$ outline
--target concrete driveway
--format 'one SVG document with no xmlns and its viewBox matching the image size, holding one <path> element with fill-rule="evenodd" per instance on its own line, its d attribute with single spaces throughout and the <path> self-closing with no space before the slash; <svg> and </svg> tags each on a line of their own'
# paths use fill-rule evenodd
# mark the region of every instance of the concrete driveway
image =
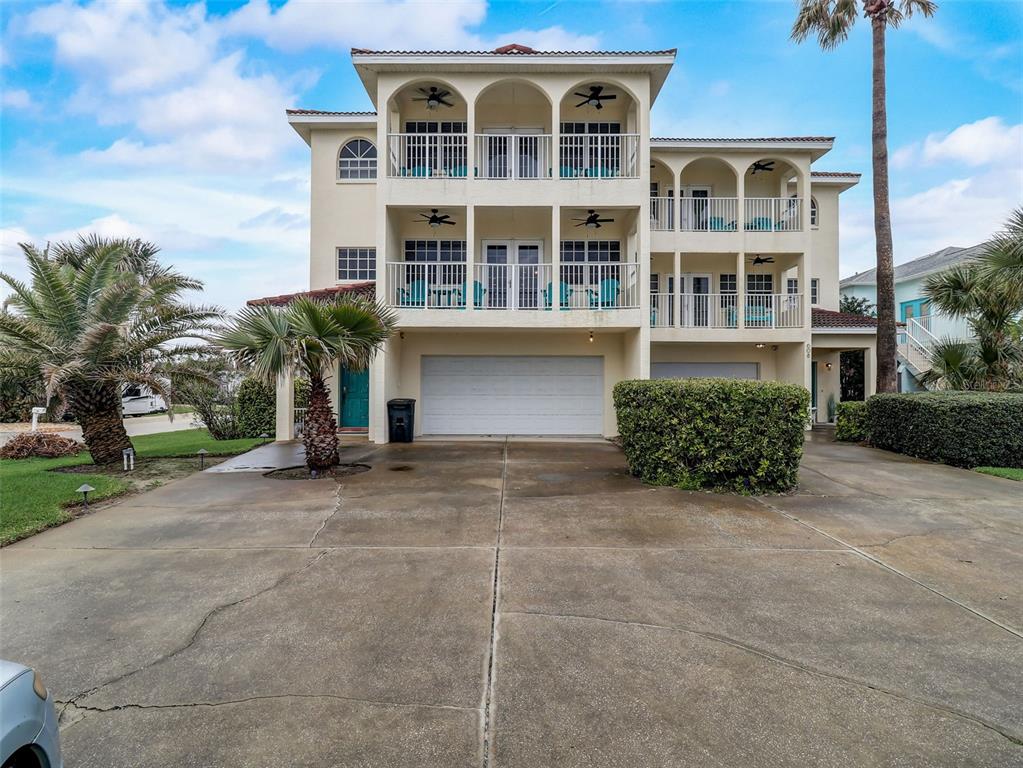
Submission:
<svg viewBox="0 0 1023 768">
<path fill-rule="evenodd" d="M 365 460 L 373 469 L 342 482 L 270 479 L 257 474 L 203 472 L 3 550 L 0 656 L 35 665 L 65 706 L 63 737 L 68 766 L 617 766 L 1022 766 L 1023 754 L 1023 485 L 858 447 L 815 439 L 808 443 L 800 493 L 757 500 L 644 487 L 627 474 L 620 452 L 606 443 L 427 443 L 346 449 L 348 460 Z"/>
</svg>

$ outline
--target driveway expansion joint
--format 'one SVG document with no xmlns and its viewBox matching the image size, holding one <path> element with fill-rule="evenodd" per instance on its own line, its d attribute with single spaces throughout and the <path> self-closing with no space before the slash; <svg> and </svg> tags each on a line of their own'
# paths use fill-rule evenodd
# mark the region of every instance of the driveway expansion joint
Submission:
<svg viewBox="0 0 1023 768">
<path fill-rule="evenodd" d="M 803 673 L 866 689 L 903 701 L 936 710 L 955 717 L 972 722 L 996 733 L 1013 743 L 1023 745 L 1023 733 L 1015 734 L 992 722 L 973 714 L 927 699 L 909 695 L 862 680 L 837 673 L 812 667 L 795 660 L 786 658 L 728 636 L 683 626 L 670 626 L 630 620 L 578 614 L 553 613 L 538 611 L 514 610 L 503 612 L 507 616 L 521 615 L 557 619 L 597 622 L 687 634 L 713 642 L 722 644 Z"/>
<path fill-rule="evenodd" d="M 490 763 L 491 741 L 491 710 L 496 654 L 498 610 L 499 606 L 500 565 L 501 540 L 507 481 L 508 457 L 508 438 L 504 438 L 501 489 L 498 511 L 497 532 L 494 553 L 494 559 L 489 654 L 484 692 L 482 728 L 482 768 L 488 768 Z"/>
</svg>

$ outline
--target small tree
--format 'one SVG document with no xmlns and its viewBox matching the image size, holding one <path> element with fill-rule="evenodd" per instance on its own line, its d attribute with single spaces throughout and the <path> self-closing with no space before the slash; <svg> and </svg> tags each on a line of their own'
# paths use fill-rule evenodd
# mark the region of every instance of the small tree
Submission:
<svg viewBox="0 0 1023 768">
<path fill-rule="evenodd" d="M 242 437 L 258 437 L 263 434 L 274 435 L 276 427 L 276 396 L 274 387 L 257 378 L 249 377 L 243 380 L 238 388 L 236 397 L 238 417 L 238 426 Z"/>
<path fill-rule="evenodd" d="M 876 308 L 866 297 L 845 296 L 841 296 L 840 301 L 839 311 L 846 313 L 869 317 L 874 317 Z"/>
<path fill-rule="evenodd" d="M 332 410 L 324 379 L 337 363 L 352 371 L 363 370 L 394 330 L 395 316 L 392 310 L 361 297 L 343 296 L 327 303 L 300 297 L 285 307 L 262 305 L 245 308 L 217 338 L 217 342 L 240 364 L 269 385 L 274 385 L 280 376 L 298 372 L 309 379 L 309 403 L 305 419 L 304 445 L 307 465 L 311 471 L 324 470 L 338 463 L 337 419 Z"/>
</svg>

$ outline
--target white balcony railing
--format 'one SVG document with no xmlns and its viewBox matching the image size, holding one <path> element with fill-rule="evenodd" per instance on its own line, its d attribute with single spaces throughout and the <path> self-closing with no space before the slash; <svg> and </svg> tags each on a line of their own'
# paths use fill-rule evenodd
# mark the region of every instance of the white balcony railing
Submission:
<svg viewBox="0 0 1023 768">
<path fill-rule="evenodd" d="M 476 177 L 488 179 L 545 179 L 551 177 L 551 149 L 552 137 L 548 135 L 518 134 L 479 134 L 475 136 L 476 166 Z"/>
<path fill-rule="evenodd" d="M 797 198 L 745 198 L 745 228 L 749 231 L 768 231 L 781 232 L 800 231 L 802 227 L 802 209 L 801 200 Z"/>
<path fill-rule="evenodd" d="M 681 326 L 688 328 L 737 328 L 737 294 L 681 294 L 680 317 Z"/>
<path fill-rule="evenodd" d="M 686 197 L 681 199 L 680 226 L 682 231 L 723 232 L 735 232 L 738 227 L 737 222 L 738 202 L 736 197 L 722 197 L 704 198 Z"/>
<path fill-rule="evenodd" d="M 562 265 L 561 276 L 560 301 L 556 300 L 552 282 L 552 264 L 477 264 L 472 266 L 472 285 L 466 280 L 468 265 L 463 262 L 389 262 L 387 266 L 387 300 L 390 306 L 401 308 L 455 310 L 464 309 L 471 293 L 474 308 L 485 310 L 536 310 L 551 309 L 556 305 L 564 309 L 582 309 L 601 310 L 635 308 L 639 307 L 638 268 L 637 263 L 586 263 Z"/>
<path fill-rule="evenodd" d="M 639 134 L 567 134 L 560 137 L 560 169 L 559 173 L 562 178 L 639 178 Z"/>
<path fill-rule="evenodd" d="M 674 294 L 670 293 L 652 293 L 650 295 L 650 325 L 654 328 L 660 328 L 673 327 L 674 323 L 674 316 L 673 312 L 674 304 Z"/>
<path fill-rule="evenodd" d="M 434 178 L 465 178 L 468 174 L 467 145 L 467 134 L 433 134 L 400 133 L 388 135 L 388 177 Z"/>
<path fill-rule="evenodd" d="M 650 208 L 651 230 L 656 231 L 670 231 L 674 230 L 674 199 L 671 197 L 650 197 Z"/>
<path fill-rule="evenodd" d="M 747 328 L 798 328 L 803 326 L 803 294 L 747 294 L 745 298 L 745 324 Z"/>
</svg>

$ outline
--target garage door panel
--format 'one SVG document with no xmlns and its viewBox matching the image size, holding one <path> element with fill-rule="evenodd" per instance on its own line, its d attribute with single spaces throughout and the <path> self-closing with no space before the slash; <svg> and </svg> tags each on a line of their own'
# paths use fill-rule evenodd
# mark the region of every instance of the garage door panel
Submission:
<svg viewBox="0 0 1023 768">
<path fill-rule="evenodd" d="M 711 377 L 758 380 L 759 376 L 759 364 L 755 362 L 676 362 L 668 363 L 651 363 L 651 378 L 657 379 L 670 378 L 688 378 Z"/>
<path fill-rule="evenodd" d="M 424 356 L 421 360 L 421 426 L 424 434 L 550 434 L 554 435 L 599 434 L 603 432 L 603 359 L 598 357 L 486 356 Z"/>
</svg>

